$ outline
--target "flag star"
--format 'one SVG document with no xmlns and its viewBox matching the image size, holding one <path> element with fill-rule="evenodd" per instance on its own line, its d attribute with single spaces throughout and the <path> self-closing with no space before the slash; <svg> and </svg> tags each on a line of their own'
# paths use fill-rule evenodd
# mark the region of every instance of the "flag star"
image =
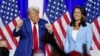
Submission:
<svg viewBox="0 0 100 56">
<path fill-rule="evenodd" d="M 5 21 L 6 25 L 8 22 L 9 21 Z"/>
<path fill-rule="evenodd" d="M 92 12 L 95 13 L 95 11 Z"/>
<path fill-rule="evenodd" d="M 61 14 L 62 13 L 58 14 L 61 15 Z"/>
<path fill-rule="evenodd" d="M 14 6 L 14 4 L 11 5 Z"/>
<path fill-rule="evenodd" d="M 9 14 L 12 16 L 13 14 L 14 13 Z"/>
<path fill-rule="evenodd" d="M 3 11 L 4 10 L 0 10 L 1 14 Z"/>
<path fill-rule="evenodd" d="M 53 9 L 52 11 L 51 9 L 51 13 L 54 13 Z"/>
<path fill-rule="evenodd" d="M 98 7 L 100 4 L 98 3 L 97 4 Z"/>
<path fill-rule="evenodd" d="M 15 2 L 15 0 L 12 1 Z"/>
<path fill-rule="evenodd" d="M 13 15 L 16 17 L 17 15 L 18 14 Z"/>
<path fill-rule="evenodd" d="M 66 8 L 66 5 L 64 5 L 64 8 Z"/>
<path fill-rule="evenodd" d="M 9 18 L 12 19 L 12 17 Z"/>
<path fill-rule="evenodd" d="M 93 19 L 88 20 L 91 22 L 92 20 Z"/>
<path fill-rule="evenodd" d="M 4 3 L 7 4 L 7 2 Z"/>
<path fill-rule="evenodd" d="M 6 13 L 9 14 L 9 12 Z"/>
<path fill-rule="evenodd" d="M 58 12 L 55 13 L 58 14 Z"/>
<path fill-rule="evenodd" d="M 63 0 L 60 1 L 63 2 Z"/>
<path fill-rule="evenodd" d="M 89 9 L 85 8 L 86 11 Z"/>
<path fill-rule="evenodd" d="M 18 7 L 16 4 L 16 9 Z"/>
<path fill-rule="evenodd" d="M 51 2 L 51 0 L 48 1 Z"/>
<path fill-rule="evenodd" d="M 18 3 L 18 1 L 15 2 Z"/>
<path fill-rule="evenodd" d="M 57 4 L 60 5 L 60 3 Z"/>
<path fill-rule="evenodd" d="M 89 16 L 89 14 L 86 15 Z"/>
<path fill-rule="evenodd" d="M 5 17 L 3 14 L 3 19 Z"/>
<path fill-rule="evenodd" d="M 90 9 L 87 10 L 90 11 Z"/>
<path fill-rule="evenodd" d="M 3 7 L 6 9 L 8 7 Z"/>
<path fill-rule="evenodd" d="M 8 19 L 8 16 L 5 18 Z"/>
<path fill-rule="evenodd" d="M 61 6 L 63 6 L 62 3 Z"/>
<path fill-rule="evenodd" d="M 96 12 L 95 14 L 97 15 L 99 13 Z"/>
<path fill-rule="evenodd" d="M 54 18 L 57 19 L 57 17 Z"/>
<path fill-rule="evenodd" d="M 93 3 L 96 4 L 96 2 Z"/>
<path fill-rule="evenodd" d="M 18 10 L 15 10 L 15 12 L 18 12 Z"/>
<path fill-rule="evenodd" d="M 50 16 L 51 17 L 52 17 L 51 13 Z"/>
<path fill-rule="evenodd" d="M 91 4 L 88 5 L 91 7 Z"/>
<path fill-rule="evenodd" d="M 55 0 L 54 3 L 55 4 L 56 4 Z"/>
<path fill-rule="evenodd" d="M 63 10 L 63 12 L 66 12 L 66 10 Z"/>
<path fill-rule="evenodd" d="M 88 6 L 89 6 L 88 2 L 87 5 Z"/>
<path fill-rule="evenodd" d="M 91 15 L 93 19 L 95 17 Z"/>
<path fill-rule="evenodd" d="M 3 4 L 1 7 L 4 8 Z"/>
<path fill-rule="evenodd" d="M 50 17 L 53 18 L 53 16 Z"/>
<path fill-rule="evenodd" d="M 53 9 L 56 9 L 54 8 L 56 7 L 52 6 Z"/>
<path fill-rule="evenodd" d="M 9 10 L 10 10 L 9 6 L 8 9 Z"/>
<path fill-rule="evenodd" d="M 52 10 L 49 11 L 52 12 Z"/>
<path fill-rule="evenodd" d="M 12 20 L 12 18 L 9 19 Z"/>
<path fill-rule="evenodd" d="M 12 4 L 8 3 L 9 6 Z"/>
<path fill-rule="evenodd" d="M 4 5 L 5 1 L 3 0 L 2 2 Z"/>
<path fill-rule="evenodd" d="M 50 4 L 48 4 L 48 7 L 50 7 Z"/>
<path fill-rule="evenodd" d="M 11 9 L 11 11 L 14 11 L 14 9 Z"/>
<path fill-rule="evenodd" d="M 46 10 L 49 11 L 49 9 Z"/>
<path fill-rule="evenodd" d="M 57 10 L 59 10 L 59 7 L 57 7 Z"/>
<path fill-rule="evenodd" d="M 95 9 L 97 7 L 92 7 Z"/>
</svg>

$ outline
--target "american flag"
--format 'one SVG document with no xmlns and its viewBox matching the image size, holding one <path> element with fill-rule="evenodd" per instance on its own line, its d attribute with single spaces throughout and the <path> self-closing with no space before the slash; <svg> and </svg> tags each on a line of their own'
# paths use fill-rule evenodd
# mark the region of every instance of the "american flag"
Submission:
<svg viewBox="0 0 100 56">
<path fill-rule="evenodd" d="M 15 28 L 16 24 L 16 22 L 20 19 L 19 14 L 18 1 L 16 0 L 2 0 L 2 2 L 0 8 L 0 37 L 1 39 L 5 39 L 6 40 L 8 44 L 8 48 L 11 49 L 15 49 L 17 47 L 18 41 L 13 35 L 12 33 L 14 28 Z"/>
<path fill-rule="evenodd" d="M 86 5 L 86 9 L 85 7 L 87 14 L 87 21 L 91 23 L 92 23 L 93 33 L 92 47 L 93 50 L 100 50 L 100 0 L 88 0 Z"/>
<path fill-rule="evenodd" d="M 55 36 L 55 38 L 57 41 L 59 45 L 63 50 L 64 47 L 64 43 L 66 35 L 66 32 L 67 26 L 70 22 L 70 19 L 69 14 L 67 10 L 67 6 L 65 5 L 64 0 L 49 0 L 46 12 L 45 11 L 44 17 L 48 19 L 48 21 L 52 24 Z M 47 51 L 46 54 L 50 54 L 50 51 L 48 50 L 50 50 L 48 45 L 46 48 Z M 45 55 L 48 56 L 50 55 Z"/>
</svg>

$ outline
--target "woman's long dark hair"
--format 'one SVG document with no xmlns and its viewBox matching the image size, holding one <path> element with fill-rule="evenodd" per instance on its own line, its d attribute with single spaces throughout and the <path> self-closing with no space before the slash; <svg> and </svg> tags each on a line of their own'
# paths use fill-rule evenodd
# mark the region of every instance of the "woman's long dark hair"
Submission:
<svg viewBox="0 0 100 56">
<path fill-rule="evenodd" d="M 75 26 L 75 18 L 73 17 L 74 11 L 77 7 L 81 12 L 82 14 L 81 23 L 80 21 L 79 26 L 82 25 L 83 27 L 86 26 L 86 17 L 85 19 L 86 15 L 85 9 L 80 6 L 76 6 L 73 11 L 72 14 L 72 22 L 71 20 L 70 26 Z"/>
</svg>

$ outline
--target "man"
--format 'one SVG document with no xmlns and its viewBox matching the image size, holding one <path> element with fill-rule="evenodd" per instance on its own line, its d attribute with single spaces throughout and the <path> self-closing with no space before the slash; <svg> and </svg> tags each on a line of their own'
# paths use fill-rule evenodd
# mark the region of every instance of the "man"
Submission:
<svg viewBox="0 0 100 56">
<path fill-rule="evenodd" d="M 42 56 L 46 55 L 45 54 L 45 48 L 44 44 L 41 39 L 42 39 L 43 35 L 47 32 L 47 30 L 51 33 L 52 32 L 52 28 L 50 24 L 47 24 L 47 21 L 44 20 L 39 18 L 39 9 L 38 8 L 34 6 L 35 7 L 30 7 L 28 10 L 28 18 L 24 20 L 20 20 L 17 24 L 17 25 L 13 32 L 14 36 L 20 36 L 19 43 L 14 55 L 15 56 L 30 56 L 34 55 L 32 56 L 38 55 L 36 56 L 40 55 L 37 53 L 40 53 L 41 54 L 42 52 Z"/>
</svg>

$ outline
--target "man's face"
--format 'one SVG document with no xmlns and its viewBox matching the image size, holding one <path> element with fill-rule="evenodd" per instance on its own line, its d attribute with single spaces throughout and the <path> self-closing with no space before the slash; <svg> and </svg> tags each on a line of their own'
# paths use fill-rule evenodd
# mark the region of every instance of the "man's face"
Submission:
<svg viewBox="0 0 100 56">
<path fill-rule="evenodd" d="M 35 12 L 36 11 L 31 11 L 30 13 L 29 11 L 29 16 L 31 20 L 35 23 L 38 23 L 39 19 L 39 13 Z"/>
</svg>

